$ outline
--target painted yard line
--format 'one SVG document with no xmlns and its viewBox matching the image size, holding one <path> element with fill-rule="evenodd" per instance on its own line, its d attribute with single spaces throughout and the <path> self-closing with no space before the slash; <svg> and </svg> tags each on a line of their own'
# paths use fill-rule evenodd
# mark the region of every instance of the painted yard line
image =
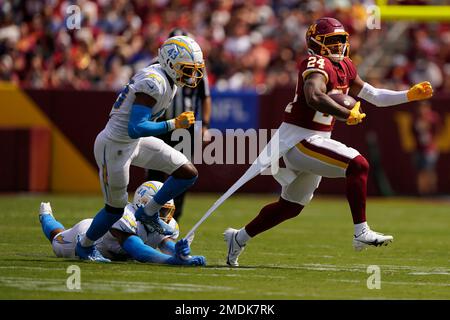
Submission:
<svg viewBox="0 0 450 320">
<path fill-rule="evenodd" d="M 235 289 L 232 287 L 201 285 L 180 283 L 169 283 L 148 282 L 142 283 L 138 282 L 118 281 L 106 281 L 102 282 L 92 281 L 84 281 L 81 283 L 82 291 L 108 291 L 115 292 L 120 288 L 122 292 L 137 292 L 160 291 L 177 291 L 200 292 L 207 291 L 211 292 L 220 291 L 229 291 Z M 23 290 L 37 290 L 74 292 L 66 287 L 66 279 L 39 279 L 11 277 L 0 277 L 0 284 Z"/>
<path fill-rule="evenodd" d="M 388 281 L 382 280 L 381 282 L 382 286 L 384 284 L 400 285 L 417 286 L 426 286 L 445 287 L 450 287 L 450 283 L 443 283 L 423 282 L 418 282 L 398 281 Z M 343 279 L 328 279 L 327 281 L 337 282 L 354 283 L 359 283 L 362 285 L 366 285 L 364 281 L 355 280 Z"/>
<path fill-rule="evenodd" d="M 336 271 L 359 272 L 366 272 L 367 268 L 370 264 L 364 265 L 359 264 L 349 265 L 338 265 L 328 264 L 310 263 L 293 266 L 295 265 L 275 264 L 270 264 L 265 267 L 272 267 L 288 269 L 303 269 L 315 271 Z M 422 272 L 447 272 L 448 269 L 441 267 L 424 267 L 408 266 L 386 265 L 378 265 L 383 271 L 387 271 L 396 272 L 401 271 Z M 264 266 L 260 266 L 263 268 Z"/>
<path fill-rule="evenodd" d="M 207 276 L 216 277 L 231 277 L 254 278 L 275 279 L 285 279 L 289 277 L 279 276 L 266 275 L 250 274 L 241 274 L 209 273 L 186 273 L 170 272 L 164 271 L 164 274 L 172 275 L 177 276 L 177 275 L 188 276 L 192 276 L 209 277 Z M 122 272 L 129 273 L 151 273 L 151 272 L 139 270 L 140 271 L 120 271 L 122 274 Z M 206 271 L 210 269 L 209 268 L 203 270 L 205 270 Z"/>
<path fill-rule="evenodd" d="M 392 265 L 376 264 L 381 268 L 385 268 L 389 270 L 403 270 L 415 272 L 422 272 L 420 271 L 427 272 L 450 272 L 450 270 L 448 267 L 438 266 L 429 266 L 431 267 L 423 266 L 418 266 L 398 265 Z M 367 267 L 367 265 L 355 264 L 355 266 L 366 267 Z"/>
<path fill-rule="evenodd" d="M 255 294 L 255 291 L 241 290 L 233 287 L 202 285 L 179 283 L 161 283 L 155 282 L 149 283 L 145 283 L 122 281 L 107 281 L 103 282 L 89 281 L 83 281 L 81 285 L 82 290 L 69 290 L 65 285 L 66 279 L 41 279 L 37 280 L 32 278 L 10 277 L 0 277 L 0 285 L 28 291 L 41 291 L 64 292 L 94 292 L 103 291 L 107 292 L 136 293 L 146 293 L 158 291 L 171 291 L 194 292 L 227 292 L 232 291 L 233 295 L 238 294 L 243 294 L 250 295 Z M 279 292 L 266 291 L 264 292 L 259 292 L 258 295 L 273 297 L 275 296 L 298 297 L 307 297 L 320 296 L 312 294 L 307 294 Z"/>
<path fill-rule="evenodd" d="M 198 273 L 194 272 L 192 273 L 176 272 L 164 271 L 164 274 L 178 276 L 189 276 L 187 277 L 195 276 L 206 277 L 204 276 L 219 277 L 239 277 L 246 278 L 250 277 L 253 278 L 276 279 L 286 279 L 286 277 L 282 276 L 263 275 L 255 274 L 241 274 L 233 273 L 235 274 L 218 273 Z M 0 266 L 0 269 L 10 269 L 14 270 L 18 269 L 29 270 L 41 271 L 45 272 L 52 271 L 58 271 L 65 272 L 66 269 L 58 267 L 56 268 L 36 267 L 18 266 Z M 121 270 L 118 272 L 122 273 L 137 274 L 135 273 L 148 274 L 154 274 L 155 270 L 147 270 L 149 271 L 141 270 Z M 209 270 L 217 270 L 228 271 L 233 268 L 226 269 L 222 268 L 207 268 L 203 269 L 207 272 Z M 237 270 L 241 271 L 245 269 L 238 269 L 234 268 L 233 270 Z M 84 272 L 88 273 L 91 271 L 84 270 Z M 96 271 L 94 270 L 90 273 L 95 273 Z M 111 272 L 115 272 L 112 269 Z"/>
<path fill-rule="evenodd" d="M 61 271 L 65 272 L 65 270 L 67 269 L 58 267 L 56 268 L 38 267 L 17 266 L 16 266 L 0 266 L 0 269 L 14 269 L 12 270 L 19 269 L 27 270 L 44 271 Z"/>
<path fill-rule="evenodd" d="M 412 272 L 407 274 L 412 275 L 420 275 L 418 276 L 423 275 L 450 275 L 450 273 L 448 272 Z"/>
<path fill-rule="evenodd" d="M 214 267 L 208 268 L 204 268 L 205 271 L 214 270 L 229 271 L 233 272 L 252 271 L 258 270 L 261 268 L 272 268 L 297 269 L 317 271 L 333 271 L 362 272 L 366 272 L 367 268 L 370 264 L 364 265 L 359 264 L 349 265 L 319 264 L 321 263 L 308 263 L 299 265 L 271 264 L 258 267 L 259 268 L 218 268 Z M 398 265 L 381 265 L 377 265 L 384 271 L 398 272 L 399 271 L 409 271 L 414 273 L 437 274 L 450 274 L 450 269 L 442 267 L 425 267 Z M 175 275 L 190 276 L 194 275 L 203 276 L 214 276 L 218 277 L 222 276 L 227 277 L 238 277 L 242 276 L 236 273 L 231 274 L 211 273 L 202 273 L 170 272 L 164 272 L 166 273 Z M 60 267 L 54 268 L 19 266 L 0 266 L 0 269 L 20 269 L 29 270 L 52 271 L 60 270 L 63 271 L 66 269 Z M 135 270 L 120 270 L 120 272 L 127 273 L 152 273 L 155 271 Z M 259 277 L 264 278 L 271 277 L 266 275 L 246 274 L 241 277 Z M 281 276 L 272 276 L 272 278 L 286 278 Z"/>
<path fill-rule="evenodd" d="M 423 271 L 428 272 L 441 271 L 445 272 L 450 271 L 450 269 L 443 267 L 438 266 L 434 267 L 417 266 L 397 265 L 390 265 L 376 264 L 381 268 L 390 271 L 397 271 L 401 270 L 412 271 L 416 271 L 418 272 Z M 332 268 L 349 267 L 355 269 L 360 269 L 365 271 L 369 265 L 373 265 L 369 263 L 367 265 L 359 264 L 349 264 L 348 266 L 344 266 L 329 264 L 311 263 L 309 264 L 304 264 L 302 265 L 309 266 L 327 267 Z"/>
</svg>

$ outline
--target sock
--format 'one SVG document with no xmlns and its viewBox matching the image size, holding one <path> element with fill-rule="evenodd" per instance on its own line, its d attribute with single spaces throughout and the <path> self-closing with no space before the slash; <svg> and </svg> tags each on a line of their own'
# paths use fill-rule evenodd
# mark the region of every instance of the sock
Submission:
<svg viewBox="0 0 450 320">
<path fill-rule="evenodd" d="M 252 239 L 251 238 L 246 231 L 244 227 L 239 230 L 236 236 L 236 241 L 237 241 L 239 245 L 244 246 L 248 240 Z"/>
<path fill-rule="evenodd" d="M 40 220 L 42 229 L 46 237 L 50 240 L 50 236 L 53 230 L 58 229 L 65 229 L 63 225 L 55 219 L 52 215 L 48 214 L 43 214 L 45 215 L 41 215 Z"/>
<path fill-rule="evenodd" d="M 369 229 L 367 222 L 362 222 L 364 223 L 355 224 L 354 227 L 354 235 L 357 236 L 361 234 L 365 229 Z"/>
<path fill-rule="evenodd" d="M 158 212 L 161 207 L 168 201 L 176 197 L 181 194 L 196 182 L 197 177 L 190 179 L 181 179 L 175 178 L 171 176 L 166 181 L 161 188 L 149 202 L 144 208 L 145 213 L 151 216 Z"/>
<path fill-rule="evenodd" d="M 354 224 L 358 224 L 362 223 L 366 221 L 366 217 L 365 213 L 366 209 L 367 184 L 367 180 L 369 169 L 369 165 L 366 159 L 360 155 L 350 161 L 348 167 L 346 171 L 346 193 L 348 201 L 351 211 Z"/>
<path fill-rule="evenodd" d="M 111 226 L 121 218 L 123 213 L 123 208 L 114 208 L 107 205 L 99 211 L 93 220 L 89 228 L 84 236 L 80 240 L 81 246 L 90 246 L 97 240 L 103 236 L 111 227 Z M 108 211 L 105 209 L 108 208 Z"/>
<path fill-rule="evenodd" d="M 300 204 L 288 201 L 280 197 L 278 201 L 265 206 L 255 218 L 249 223 L 245 227 L 246 233 L 251 237 L 253 237 L 260 233 L 272 228 L 277 225 L 286 220 L 292 218 L 296 216 L 300 213 L 304 206 L 300 205 Z"/>
</svg>

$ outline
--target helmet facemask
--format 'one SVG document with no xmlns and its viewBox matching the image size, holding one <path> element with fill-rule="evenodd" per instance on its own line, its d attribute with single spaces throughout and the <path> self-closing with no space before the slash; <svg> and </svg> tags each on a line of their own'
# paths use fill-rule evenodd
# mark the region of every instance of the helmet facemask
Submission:
<svg viewBox="0 0 450 320">
<path fill-rule="evenodd" d="M 349 45 L 348 38 L 349 36 L 347 32 L 343 31 L 344 32 L 339 32 L 331 33 L 324 35 L 320 35 L 315 37 L 311 37 L 310 40 L 317 44 L 320 48 L 320 55 L 327 57 L 335 62 L 339 62 L 343 60 L 346 56 L 349 57 Z"/>
<path fill-rule="evenodd" d="M 199 83 L 203 77 L 203 71 L 202 71 L 205 66 L 204 62 L 202 63 L 191 63 L 179 62 L 172 66 L 175 71 L 177 76 L 176 81 L 177 85 L 182 86 L 180 87 L 186 86 L 192 88 L 196 88 Z"/>
<path fill-rule="evenodd" d="M 159 210 L 159 212 L 160 218 L 166 223 L 168 224 L 171 220 L 175 211 L 175 206 L 172 204 L 168 202 Z"/>
</svg>

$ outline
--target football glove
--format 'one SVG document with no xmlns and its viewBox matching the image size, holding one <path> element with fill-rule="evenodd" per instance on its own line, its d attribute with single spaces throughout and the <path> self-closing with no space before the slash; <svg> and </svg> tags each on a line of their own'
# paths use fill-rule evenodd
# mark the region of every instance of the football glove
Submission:
<svg viewBox="0 0 450 320">
<path fill-rule="evenodd" d="M 188 128 L 193 124 L 194 124 L 195 120 L 194 114 L 192 111 L 182 112 L 179 116 L 178 115 L 175 119 L 175 127 L 176 129 L 183 128 L 187 129 Z"/>
<path fill-rule="evenodd" d="M 188 260 L 186 262 L 187 265 L 200 266 L 206 266 L 206 260 L 204 256 L 193 256 Z"/>
<path fill-rule="evenodd" d="M 175 248 L 176 256 L 181 258 L 189 256 L 190 252 L 190 248 L 189 245 L 188 240 L 182 239 L 183 240 L 179 240 L 175 245 Z"/>
<path fill-rule="evenodd" d="M 347 125 L 354 125 L 358 124 L 362 122 L 362 119 L 366 117 L 366 114 L 364 113 L 360 113 L 360 101 L 358 101 L 350 111 L 350 114 L 346 122 Z"/>
<path fill-rule="evenodd" d="M 433 89 L 430 83 L 431 82 L 426 81 L 415 85 L 408 90 L 407 95 L 408 101 L 413 101 L 422 100 L 430 98 L 433 94 Z"/>
</svg>

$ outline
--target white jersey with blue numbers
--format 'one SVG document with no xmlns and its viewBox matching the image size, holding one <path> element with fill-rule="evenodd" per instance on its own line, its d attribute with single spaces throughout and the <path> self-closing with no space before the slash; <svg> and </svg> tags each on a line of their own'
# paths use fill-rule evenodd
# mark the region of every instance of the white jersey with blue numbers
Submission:
<svg viewBox="0 0 450 320">
<path fill-rule="evenodd" d="M 133 76 L 128 84 L 125 86 L 115 102 L 110 113 L 110 118 L 105 129 L 107 135 L 110 139 L 121 142 L 130 142 L 136 140 L 129 137 L 128 132 L 128 124 L 132 106 L 135 100 L 135 94 L 140 92 L 148 95 L 152 97 L 156 100 L 156 104 L 152 108 L 152 115 L 150 120 L 156 120 L 161 116 L 170 105 L 176 93 L 177 87 L 170 83 L 165 73 L 159 64 L 153 64 L 142 69 Z"/>
<path fill-rule="evenodd" d="M 129 203 L 125 208 L 122 218 L 111 227 L 126 233 L 137 235 L 143 240 L 145 244 L 157 249 L 160 243 L 165 239 L 177 240 L 179 233 L 179 227 L 175 219 L 172 218 L 169 224 L 175 231 L 173 235 L 169 236 L 161 235 L 150 227 L 145 226 L 140 222 L 136 220 L 134 214 L 136 209 Z M 122 260 L 129 258 L 128 254 L 125 251 L 120 245 L 117 239 L 109 231 L 98 242 L 97 247 L 102 254 L 106 257 L 115 260 Z"/>
</svg>

